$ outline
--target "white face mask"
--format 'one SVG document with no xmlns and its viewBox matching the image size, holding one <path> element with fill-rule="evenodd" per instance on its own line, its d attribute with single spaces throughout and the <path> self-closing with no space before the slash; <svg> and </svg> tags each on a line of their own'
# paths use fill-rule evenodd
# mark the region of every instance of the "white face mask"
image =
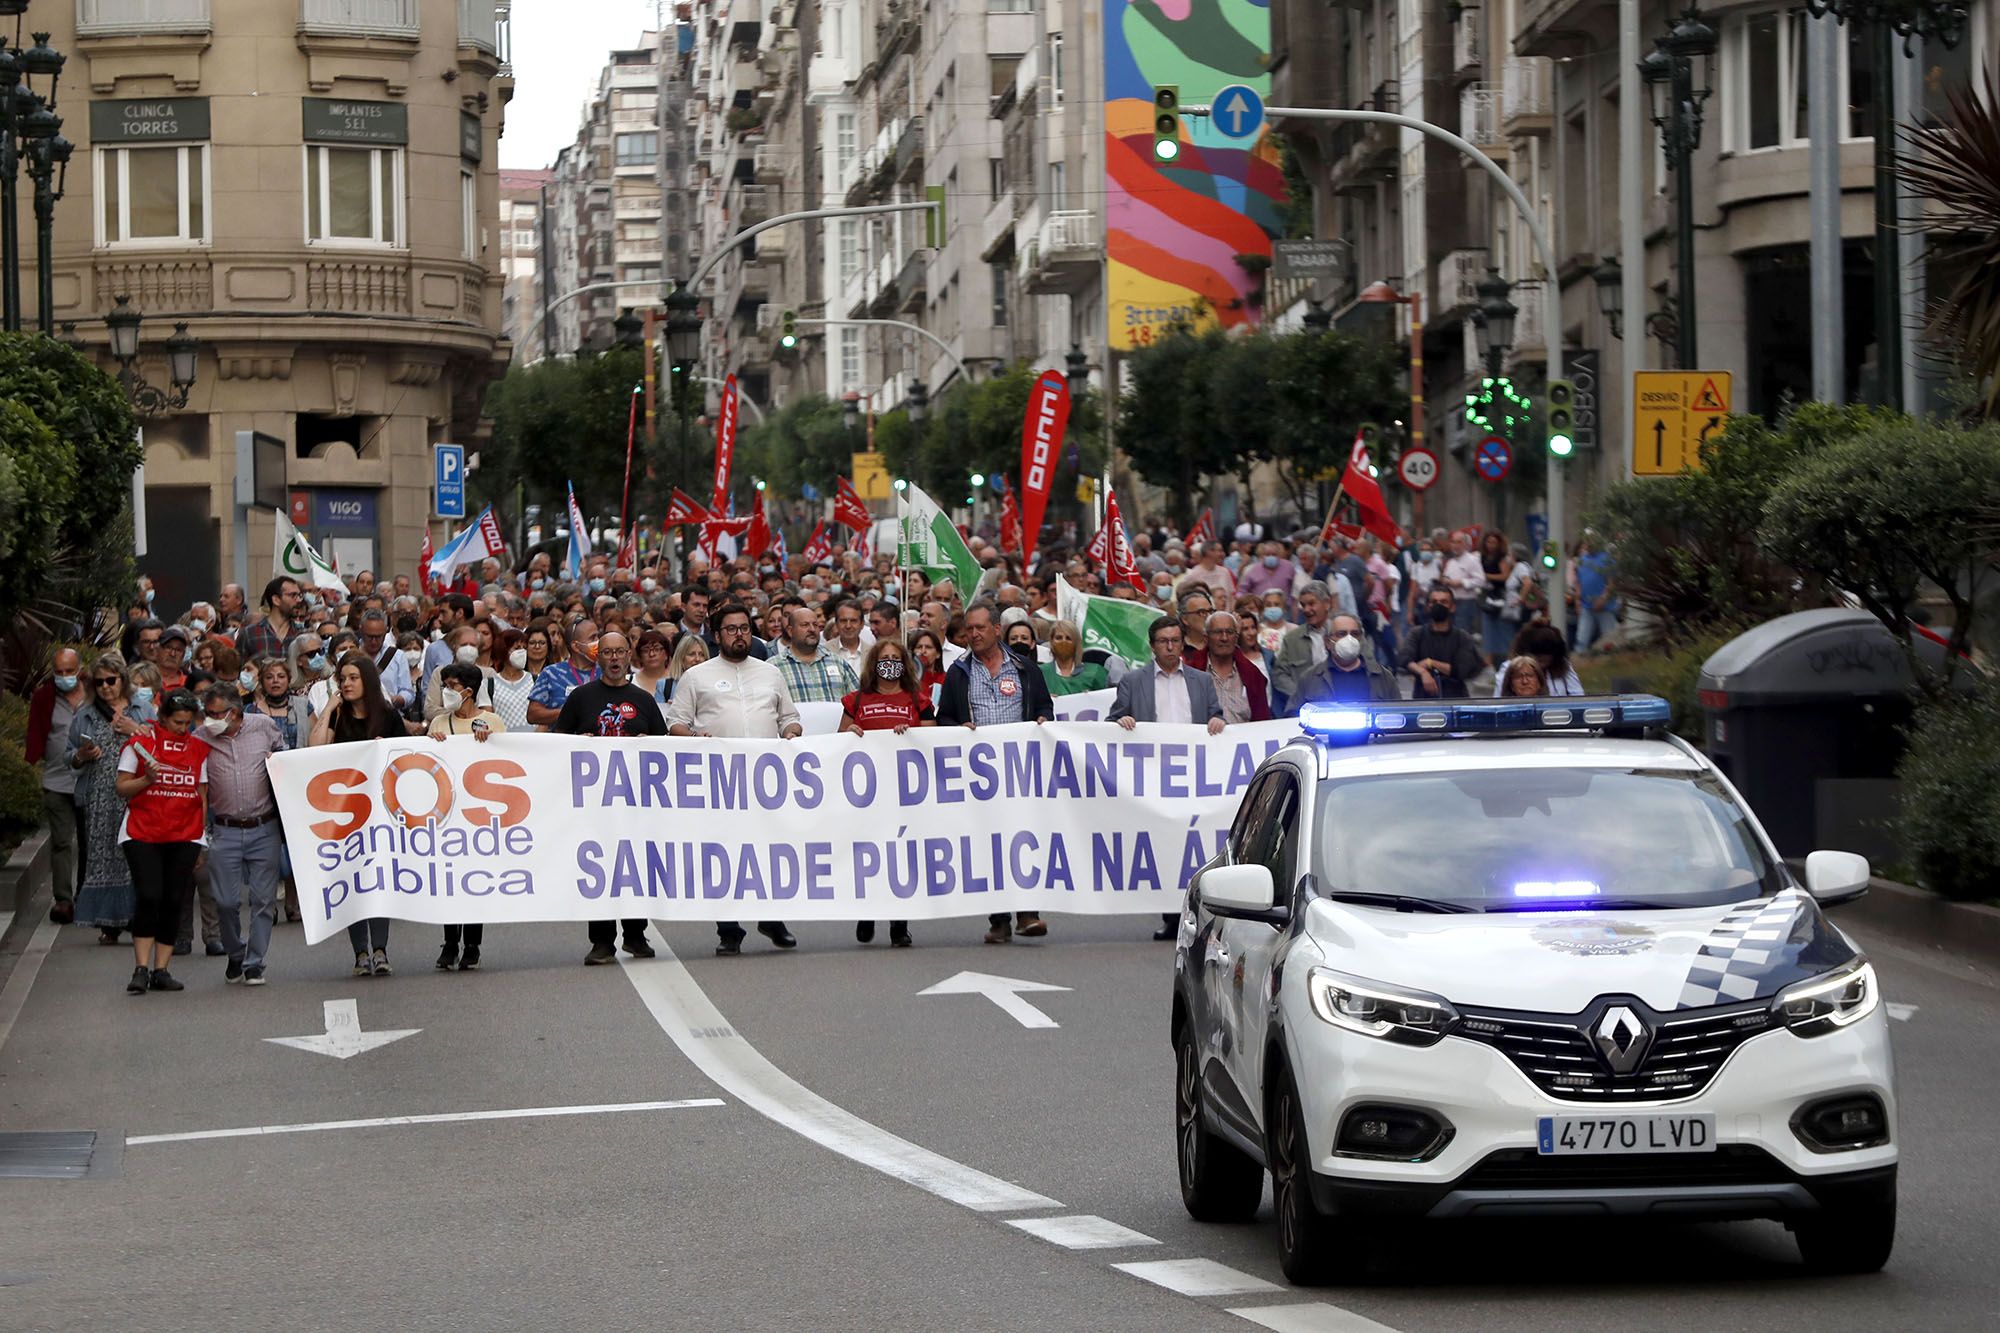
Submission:
<svg viewBox="0 0 2000 1333">
<path fill-rule="evenodd" d="M 446 688 L 441 691 L 440 699 L 444 709 L 449 712 L 455 712 L 464 704 L 466 696 L 462 691 L 451 688 Z"/>
<path fill-rule="evenodd" d="M 528 662 L 528 654 L 526 648 L 516 648 L 509 653 L 509 664 L 516 670 L 525 669 Z"/>
<path fill-rule="evenodd" d="M 257 689 L 258 679 L 254 670 L 244 670 L 239 673 L 238 681 L 239 689 L 246 694 Z"/>
<path fill-rule="evenodd" d="M 230 718 L 204 717 L 201 725 L 204 731 L 211 735 L 219 736 L 226 732 L 230 724 Z"/>
<path fill-rule="evenodd" d="M 455 651 L 456 660 L 463 664 L 471 664 L 476 662 L 479 654 L 476 645 L 466 644 L 458 647 Z"/>
<path fill-rule="evenodd" d="M 412 649 L 403 651 L 403 657 L 407 665 L 415 669 L 421 662 L 423 654 L 419 650 Z"/>
<path fill-rule="evenodd" d="M 1361 645 L 1359 636 L 1352 634 L 1343 634 L 1336 638 L 1334 645 L 1334 653 L 1341 662 L 1348 663 L 1356 661 L 1361 655 Z"/>
<path fill-rule="evenodd" d="M 641 580 L 641 587 L 644 592 L 650 593 L 656 590 L 658 586 L 656 579 L 651 578 L 646 578 Z"/>
</svg>

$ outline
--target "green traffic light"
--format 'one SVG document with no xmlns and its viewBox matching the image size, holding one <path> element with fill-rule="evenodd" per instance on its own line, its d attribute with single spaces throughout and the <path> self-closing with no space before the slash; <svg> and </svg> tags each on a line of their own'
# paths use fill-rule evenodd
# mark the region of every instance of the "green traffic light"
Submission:
<svg viewBox="0 0 2000 1333">
<path fill-rule="evenodd" d="M 1160 139 L 1155 141 L 1155 155 L 1157 160 L 1164 162 L 1171 162 L 1176 160 L 1180 154 L 1180 145 L 1177 140 L 1169 139 Z"/>
<path fill-rule="evenodd" d="M 1561 433 L 1551 435 L 1548 441 L 1548 447 L 1551 454 L 1560 458 L 1569 458 L 1574 450 L 1574 440 L 1570 435 Z"/>
</svg>

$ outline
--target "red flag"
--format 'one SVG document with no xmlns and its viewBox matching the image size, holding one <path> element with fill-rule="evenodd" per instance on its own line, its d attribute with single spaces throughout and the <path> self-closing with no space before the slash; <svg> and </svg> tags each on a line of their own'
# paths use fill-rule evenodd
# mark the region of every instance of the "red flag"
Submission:
<svg viewBox="0 0 2000 1333">
<path fill-rule="evenodd" d="M 805 559 L 809 566 L 831 561 L 834 553 L 832 543 L 827 534 L 825 521 L 821 521 L 816 526 L 802 552 Z"/>
<path fill-rule="evenodd" d="M 1317 539 L 1317 545 L 1323 549 L 1329 546 L 1335 536 L 1343 537 L 1351 541 L 1359 538 L 1366 531 L 1361 526 L 1340 521 L 1338 517 L 1339 509 L 1339 499 L 1337 496 Z"/>
<path fill-rule="evenodd" d="M 1021 482 L 1022 502 L 1022 560 L 1032 560 L 1053 482 L 1070 410 L 1070 393 L 1064 373 L 1053 369 L 1043 372 L 1031 390 L 1023 423 Z"/>
<path fill-rule="evenodd" d="M 418 586 L 422 589 L 428 589 L 430 581 L 430 569 L 433 553 L 433 540 L 428 524 L 426 524 L 420 549 L 418 565 Z"/>
<path fill-rule="evenodd" d="M 1212 510 L 1205 507 L 1194 526 L 1185 537 L 1185 544 L 1191 548 L 1197 543 L 1213 542 L 1216 538 Z"/>
<path fill-rule="evenodd" d="M 702 522 L 700 547 L 704 557 L 710 564 L 714 563 L 717 543 L 721 536 L 743 537 L 749 530 L 751 523 L 750 518 L 722 518 L 712 517 Z"/>
<path fill-rule="evenodd" d="M 737 434 L 738 408 L 738 391 L 736 376 L 732 373 L 725 380 L 718 412 L 714 478 L 710 510 L 720 513 L 724 510 L 728 494 L 734 447 Z"/>
<path fill-rule="evenodd" d="M 1403 535 L 1401 529 L 1391 516 L 1378 483 L 1369 470 L 1370 461 L 1363 435 L 1358 430 L 1336 495 L 1343 494 L 1355 502 L 1362 528 L 1388 542 L 1400 545 Z"/>
<path fill-rule="evenodd" d="M 636 570 L 638 566 L 638 557 L 636 531 L 628 530 L 624 536 L 614 560 L 614 569 Z"/>
<path fill-rule="evenodd" d="M 710 517 L 709 511 L 680 489 L 676 487 L 672 493 L 670 504 L 663 520 L 666 526 L 706 523 Z"/>
<path fill-rule="evenodd" d="M 873 559 L 873 551 L 871 530 L 865 529 L 856 533 L 848 545 L 848 551 L 860 555 L 864 563 L 871 563 Z"/>
<path fill-rule="evenodd" d="M 752 512 L 747 529 L 743 553 L 753 560 L 763 555 L 772 545 L 773 535 L 767 519 L 764 491 L 758 489 L 754 496 Z"/>
<path fill-rule="evenodd" d="M 1137 570 L 1114 492 L 1107 488 L 1106 520 L 1100 532 L 1109 535 L 1107 559 L 1105 561 L 1107 582 L 1124 583 L 1143 591 L 1145 587 L 1145 581 Z"/>
<path fill-rule="evenodd" d="M 480 534 L 490 556 L 500 556 L 505 552 L 506 542 L 490 506 L 481 515 L 479 521 Z"/>
<path fill-rule="evenodd" d="M 833 522 L 856 531 L 866 530 L 870 526 L 871 518 L 868 510 L 850 479 L 838 476 L 833 516 Z"/>
<path fill-rule="evenodd" d="M 1010 487 L 1004 494 L 1000 520 L 1000 544 L 1003 552 L 1017 554 L 1021 551 L 1022 533 L 1021 514 L 1015 491 Z"/>
</svg>

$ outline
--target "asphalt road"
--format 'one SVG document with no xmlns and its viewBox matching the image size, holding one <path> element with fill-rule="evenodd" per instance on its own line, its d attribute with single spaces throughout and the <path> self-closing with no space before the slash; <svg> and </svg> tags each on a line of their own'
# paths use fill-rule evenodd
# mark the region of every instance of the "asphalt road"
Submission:
<svg viewBox="0 0 2000 1333">
<path fill-rule="evenodd" d="M 1157 918 L 1057 919 L 1048 940 L 983 947 L 980 922 L 918 923 L 916 949 L 858 948 L 848 927 L 807 927 L 798 951 L 780 955 L 754 934 L 740 959 L 716 959 L 705 927 L 663 931 L 678 958 L 586 971 L 580 925 L 491 930 L 480 974 L 434 973 L 435 930 L 397 923 L 394 979 L 353 980 L 341 945 L 306 950 L 298 927 L 280 928 L 268 988 L 225 987 L 220 959 L 182 959 L 183 995 L 124 996 L 130 951 L 97 948 L 92 931 L 62 931 L 0 1052 L 0 1130 L 97 1130 L 98 1163 L 88 1180 L 0 1180 L 0 1329 L 616 1329 L 669 1324 L 700 1329 L 1653 1329 L 1991 1327 L 2000 1319 L 2000 1273 L 1988 1255 L 2000 1218 L 1990 1110 L 2000 1099 L 2000 969 L 1881 936 L 1868 938 L 1892 1002 L 1917 1008 L 1896 1026 L 1904 1147 L 1899 1246 L 1885 1273 L 1860 1279 L 1811 1279 L 1775 1223 L 1665 1228 L 1468 1225 L 1426 1228 L 1399 1239 L 1363 1286 L 1291 1290 L 1277 1269 L 1270 1213 L 1241 1227 L 1195 1224 L 1175 1187 L 1167 1016 L 1171 947 L 1148 938 Z M 325 1002 L 349 998 L 366 1030 L 419 1028 L 418 1034 L 342 1061 L 263 1040 L 322 1032 Z M 649 1102 L 696 1105 L 129 1143 L 226 1129 Z M 1066 988 L 1022 996 L 1059 1026 L 1027 1029 L 981 994 L 917 994 L 967 969 Z M 1015 1224 L 1078 1216 L 1107 1243 L 1079 1249 Z M 1162 1284 L 1169 1276 L 1237 1290 L 1189 1296 Z M 1114 1267 L 1166 1263 L 1149 1278 Z"/>
</svg>

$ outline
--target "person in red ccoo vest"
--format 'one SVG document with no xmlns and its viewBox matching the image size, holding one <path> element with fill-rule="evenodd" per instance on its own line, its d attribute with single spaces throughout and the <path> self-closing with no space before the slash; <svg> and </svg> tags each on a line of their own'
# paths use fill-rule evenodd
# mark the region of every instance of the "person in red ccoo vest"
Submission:
<svg viewBox="0 0 2000 1333">
<path fill-rule="evenodd" d="M 119 760 L 115 791 L 128 804 L 119 837 L 131 872 L 136 904 L 131 924 L 137 965 L 127 988 L 128 994 L 185 989 L 168 971 L 181 913 L 194 892 L 194 868 L 202 846 L 206 843 L 208 742 L 192 731 L 199 707 L 195 696 L 187 690 L 172 690 L 163 699 L 155 724 L 129 742 Z"/>
</svg>

